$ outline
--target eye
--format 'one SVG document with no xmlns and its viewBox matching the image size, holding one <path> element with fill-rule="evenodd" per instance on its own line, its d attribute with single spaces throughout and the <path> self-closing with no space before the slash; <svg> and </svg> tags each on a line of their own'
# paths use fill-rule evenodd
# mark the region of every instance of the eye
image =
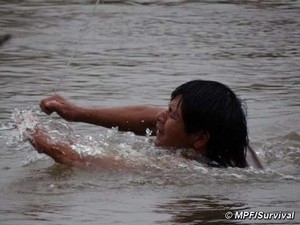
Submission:
<svg viewBox="0 0 300 225">
<path fill-rule="evenodd" d="M 175 120 L 176 118 L 174 114 L 172 113 L 171 112 L 170 117 Z"/>
<path fill-rule="evenodd" d="M 169 107 L 168 110 L 168 115 L 169 115 L 171 119 L 176 119 L 176 111 L 173 110 L 172 107 Z"/>
<path fill-rule="evenodd" d="M 170 118 L 175 119 L 176 119 L 176 112 L 173 111 L 169 113 Z"/>
</svg>

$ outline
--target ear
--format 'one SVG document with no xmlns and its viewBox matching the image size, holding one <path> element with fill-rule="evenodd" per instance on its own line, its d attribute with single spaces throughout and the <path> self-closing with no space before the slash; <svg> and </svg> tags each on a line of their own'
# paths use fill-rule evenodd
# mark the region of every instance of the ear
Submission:
<svg viewBox="0 0 300 225">
<path fill-rule="evenodd" d="M 194 143 L 194 149 L 196 150 L 200 150 L 200 151 L 204 150 L 210 138 L 210 136 L 209 132 L 205 131 L 201 131 L 198 135 L 197 133 L 197 137 Z"/>
</svg>

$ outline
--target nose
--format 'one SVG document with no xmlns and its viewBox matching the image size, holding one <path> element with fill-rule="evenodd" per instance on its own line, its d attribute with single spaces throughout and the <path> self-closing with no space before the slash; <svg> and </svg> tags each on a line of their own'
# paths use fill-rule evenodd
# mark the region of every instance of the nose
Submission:
<svg viewBox="0 0 300 225">
<path fill-rule="evenodd" d="M 161 122 L 159 123 L 164 123 L 166 119 L 167 111 L 168 110 L 166 110 L 159 112 L 157 115 L 157 121 Z"/>
</svg>

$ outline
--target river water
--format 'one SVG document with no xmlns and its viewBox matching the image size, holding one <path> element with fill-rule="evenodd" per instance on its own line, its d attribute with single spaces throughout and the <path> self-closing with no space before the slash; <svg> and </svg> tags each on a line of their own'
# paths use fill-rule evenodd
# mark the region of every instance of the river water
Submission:
<svg viewBox="0 0 300 225">
<path fill-rule="evenodd" d="M 0 35 L 10 34 L 12 38 L 0 47 L 0 147 L 0 225 L 31 224 L 134 224 L 138 225 L 163 224 L 299 224 L 300 135 L 299 123 L 300 109 L 300 0 L 235 1 L 196 1 L 164 0 L 110 1 L 72 0 L 66 1 L 34 0 L 10 1 L 0 0 Z M 150 105 L 167 106 L 172 89 L 191 79 L 204 79 L 220 81 L 230 86 L 247 104 L 250 139 L 253 147 L 263 162 L 266 170 L 248 169 L 226 169 L 210 168 L 199 163 L 189 163 L 175 155 L 154 147 L 151 138 L 135 136 L 131 133 L 119 133 L 116 128 L 109 129 L 83 124 L 64 122 L 56 116 L 46 116 L 38 110 L 38 101 L 57 92 L 74 102 L 85 106 Z M 77 150 L 90 154 L 112 154 L 134 164 L 148 166 L 136 171 L 105 171 L 89 172 L 76 170 L 57 165 L 47 157 L 36 153 L 24 137 L 24 130 L 34 125 L 36 119 L 51 131 L 56 138 L 75 140 Z M 282 211 L 295 212 L 295 220 L 225 220 L 225 213 L 229 211 L 263 211 L 267 213 Z"/>
</svg>

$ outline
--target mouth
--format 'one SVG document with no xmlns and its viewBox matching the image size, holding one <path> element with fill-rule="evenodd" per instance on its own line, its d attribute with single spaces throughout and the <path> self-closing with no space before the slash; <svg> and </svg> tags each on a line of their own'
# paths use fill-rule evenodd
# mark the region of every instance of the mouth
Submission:
<svg viewBox="0 0 300 225">
<path fill-rule="evenodd" d="M 156 136 L 160 136 L 163 135 L 164 132 L 163 131 L 162 127 L 158 122 L 156 125 Z"/>
</svg>

